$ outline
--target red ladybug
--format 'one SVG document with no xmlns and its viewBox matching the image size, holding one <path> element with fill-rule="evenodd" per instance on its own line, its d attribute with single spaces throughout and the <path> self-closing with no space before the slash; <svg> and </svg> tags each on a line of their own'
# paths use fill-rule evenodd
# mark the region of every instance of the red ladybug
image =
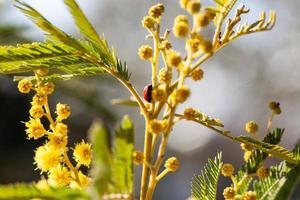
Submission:
<svg viewBox="0 0 300 200">
<path fill-rule="evenodd" d="M 150 103 L 152 99 L 152 84 L 150 84 L 146 86 L 143 91 L 144 99 L 148 102 Z"/>
</svg>

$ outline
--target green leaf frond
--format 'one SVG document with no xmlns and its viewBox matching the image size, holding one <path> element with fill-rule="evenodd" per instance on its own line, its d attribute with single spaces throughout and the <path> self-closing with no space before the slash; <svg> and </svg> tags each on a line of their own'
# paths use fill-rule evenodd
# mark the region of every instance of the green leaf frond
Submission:
<svg viewBox="0 0 300 200">
<path fill-rule="evenodd" d="M 219 154 L 214 158 L 214 160 L 209 159 L 203 170 L 202 170 L 200 175 L 194 175 L 193 180 L 192 178 L 191 188 L 192 198 L 196 200 L 216 200 L 217 188 L 220 172 L 222 167 L 222 163 L 221 158 L 222 157 L 221 153 L 217 153 Z"/>
<path fill-rule="evenodd" d="M 24 200 L 38 198 L 36 199 L 58 200 L 91 200 L 91 199 L 87 193 L 83 190 L 72 189 L 68 188 L 52 188 L 48 187 L 44 189 L 40 189 L 34 184 L 29 184 L 18 183 L 18 184 L 5 185 L 5 186 L 1 185 L 0 188 L 0 200 Z"/>
<path fill-rule="evenodd" d="M 113 153 L 113 164 L 112 168 L 113 172 L 113 181 L 114 189 L 112 192 L 124 194 L 132 194 L 133 190 L 133 161 L 132 157 L 134 149 L 134 128 L 132 120 L 128 116 L 124 116 L 122 120 L 120 125 L 115 129 L 115 135 Z"/>
<path fill-rule="evenodd" d="M 241 195 L 245 193 L 248 189 L 253 179 L 250 175 L 249 177 L 248 174 L 242 170 L 238 171 L 238 172 L 236 176 L 235 176 L 237 181 L 239 185 L 237 192 L 238 195 Z"/>
</svg>

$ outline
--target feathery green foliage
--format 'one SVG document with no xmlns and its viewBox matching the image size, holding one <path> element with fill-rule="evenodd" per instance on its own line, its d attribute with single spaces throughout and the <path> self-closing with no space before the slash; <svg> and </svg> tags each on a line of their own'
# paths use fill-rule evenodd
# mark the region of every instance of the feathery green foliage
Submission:
<svg viewBox="0 0 300 200">
<path fill-rule="evenodd" d="M 134 128 L 133 124 L 131 120 L 128 116 L 124 116 L 119 127 L 115 131 L 115 135 L 113 151 L 113 163 L 112 167 L 113 173 L 113 179 L 115 191 L 114 192 L 125 194 L 132 194 L 133 190 L 133 162 L 132 158 L 134 147 Z"/>
<path fill-rule="evenodd" d="M 221 153 L 218 153 L 214 160 L 209 159 L 203 170 L 202 170 L 200 175 L 194 175 L 191 185 L 191 188 L 192 198 L 198 200 L 215 200 L 216 198 L 218 181 L 222 165 L 222 157 Z"/>
<path fill-rule="evenodd" d="M 42 189 L 42 190 L 38 188 L 33 184 L 24 184 L 18 183 L 20 184 L 14 184 L 10 185 L 0 186 L 0 199 L 3 200 L 26 200 L 36 198 L 38 198 L 50 200 L 89 200 L 91 199 L 87 193 L 85 191 L 81 190 L 74 189 L 68 188 L 48 188 Z"/>
<path fill-rule="evenodd" d="M 253 179 L 253 178 L 248 176 L 248 175 L 245 171 L 241 170 L 240 169 L 235 177 L 238 183 L 239 183 L 239 187 L 237 191 L 237 194 L 240 195 L 244 194 L 248 189 Z"/>
</svg>

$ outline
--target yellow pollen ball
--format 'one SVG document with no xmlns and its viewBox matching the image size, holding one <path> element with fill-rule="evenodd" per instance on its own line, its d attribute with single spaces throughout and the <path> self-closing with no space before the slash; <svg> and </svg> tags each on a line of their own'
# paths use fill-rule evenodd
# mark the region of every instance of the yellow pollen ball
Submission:
<svg viewBox="0 0 300 200">
<path fill-rule="evenodd" d="M 247 162 L 248 162 L 252 155 L 252 151 L 245 151 L 244 154 L 244 161 Z"/>
<path fill-rule="evenodd" d="M 233 187 L 226 187 L 223 192 L 223 197 L 224 195 L 225 200 L 233 200 L 235 196 L 235 191 Z"/>
<path fill-rule="evenodd" d="M 143 163 L 144 155 L 143 157 L 143 152 L 139 151 L 134 151 L 133 154 L 133 160 L 134 164 L 138 165 L 142 163 Z"/>
<path fill-rule="evenodd" d="M 202 42 L 200 46 L 199 44 L 199 50 L 203 52 L 204 53 L 208 53 L 212 52 L 213 48 L 212 50 L 212 42 L 207 40 L 207 41 Z"/>
<path fill-rule="evenodd" d="M 259 128 L 257 123 L 254 121 L 250 121 L 246 123 L 245 128 L 246 132 L 250 133 L 251 134 L 256 133 L 257 132 Z"/>
<path fill-rule="evenodd" d="M 190 89 L 186 86 L 182 86 L 176 90 L 176 94 L 175 97 L 176 102 L 182 103 L 185 102 L 190 95 Z"/>
<path fill-rule="evenodd" d="M 30 108 L 29 112 L 31 117 L 35 118 L 39 118 L 43 117 L 44 113 L 43 107 L 38 105 L 34 105 Z"/>
<path fill-rule="evenodd" d="M 256 200 L 257 199 L 256 196 L 256 192 L 252 191 L 249 191 L 245 193 L 243 197 L 243 200 Z"/>
<path fill-rule="evenodd" d="M 270 172 L 269 168 L 263 167 L 263 166 L 259 168 L 258 169 L 256 172 L 257 176 L 261 179 L 267 178 L 269 176 Z"/>
<path fill-rule="evenodd" d="M 92 157 L 92 153 L 91 144 L 87 143 L 85 143 L 82 139 L 82 142 L 78 144 L 76 144 L 73 153 L 74 159 L 75 159 L 77 163 L 84 165 L 88 167 L 90 167 L 89 166 L 91 162 Z"/>
<path fill-rule="evenodd" d="M 188 17 L 185 15 L 178 15 L 174 20 L 174 24 L 182 22 L 184 23 L 189 24 Z"/>
<path fill-rule="evenodd" d="M 59 103 L 56 106 L 56 112 L 58 116 L 58 120 L 62 120 L 66 119 L 70 116 L 71 112 L 70 107 L 68 105 Z"/>
<path fill-rule="evenodd" d="M 234 172 L 234 168 L 232 164 L 228 163 L 224 164 L 223 164 L 221 172 L 223 176 L 227 177 L 231 177 L 232 176 Z"/>
<path fill-rule="evenodd" d="M 152 99 L 155 101 L 159 101 L 157 102 L 164 101 L 166 98 L 166 93 L 165 89 L 161 88 L 163 87 L 159 87 L 154 89 L 153 88 L 152 95 Z"/>
<path fill-rule="evenodd" d="M 177 158 L 176 157 L 172 157 L 168 159 L 165 163 L 165 169 L 166 167 L 169 171 L 173 172 L 177 171 L 177 170 L 179 167 L 179 162 Z"/>
<path fill-rule="evenodd" d="M 140 59 L 144 60 L 148 60 L 149 59 L 153 56 L 153 52 L 152 48 L 148 45 L 144 45 L 140 47 L 138 51 L 138 56 L 139 54 Z"/>
<path fill-rule="evenodd" d="M 36 72 L 38 76 L 44 76 L 48 74 L 49 72 L 49 70 L 47 69 L 38 69 Z"/>
<path fill-rule="evenodd" d="M 167 65 L 170 67 L 175 66 L 173 67 L 178 67 L 178 66 L 181 62 L 182 60 L 180 54 L 174 51 L 168 51 L 167 54 Z"/>
<path fill-rule="evenodd" d="M 251 151 L 253 149 L 251 145 L 243 143 L 241 145 L 242 150 L 247 151 Z"/>
<path fill-rule="evenodd" d="M 191 76 L 194 81 L 198 81 L 202 79 L 204 74 L 204 71 L 200 68 L 196 68 L 193 72 L 192 70 Z"/>
<path fill-rule="evenodd" d="M 197 14 L 200 10 L 201 6 L 200 1 L 191 1 L 187 3 L 187 10 L 190 14 L 194 15 L 192 14 Z"/>
<path fill-rule="evenodd" d="M 49 184 L 53 187 L 64 187 L 70 184 L 71 178 L 71 173 L 66 167 L 59 165 L 56 167 L 51 169 L 49 174 L 48 179 Z"/>
<path fill-rule="evenodd" d="M 164 5 L 161 3 L 159 3 L 151 7 L 150 8 L 148 13 L 151 17 L 156 18 L 160 17 L 163 13 L 165 9 Z"/>
<path fill-rule="evenodd" d="M 50 146 L 46 145 L 36 148 L 38 149 L 35 151 L 35 155 L 34 159 L 38 169 L 39 169 L 43 172 L 46 172 L 53 168 L 57 167 L 60 163 L 62 160 L 61 156 L 61 152 L 59 149 L 51 148 Z"/>
<path fill-rule="evenodd" d="M 180 0 L 180 6 L 184 9 L 186 9 L 188 4 L 191 0 Z"/>
<path fill-rule="evenodd" d="M 142 21 L 142 23 L 143 27 L 151 30 L 155 28 L 154 27 L 156 23 L 155 19 L 154 18 L 149 16 L 145 16 Z"/>
<path fill-rule="evenodd" d="M 179 23 L 175 23 L 173 27 L 173 32 L 175 36 L 180 38 L 181 37 L 186 37 L 188 35 L 189 31 L 189 27 L 188 23 L 182 22 L 177 22 Z"/>
<path fill-rule="evenodd" d="M 190 120 L 196 119 L 199 115 L 199 112 L 192 108 L 186 108 L 184 111 L 184 115 L 185 119 Z"/>
<path fill-rule="evenodd" d="M 56 134 L 58 134 L 67 135 L 68 131 L 68 126 L 66 124 L 62 123 L 57 123 L 54 129 Z"/>
<path fill-rule="evenodd" d="M 53 93 L 55 86 L 53 83 L 47 83 L 45 84 L 40 87 L 40 91 L 45 94 L 48 95 Z"/>
<path fill-rule="evenodd" d="M 207 26 L 214 18 L 215 16 L 215 14 L 211 12 L 206 10 L 207 11 L 203 11 L 197 14 L 195 20 L 195 25 L 200 28 Z"/>
<path fill-rule="evenodd" d="M 163 121 L 162 121 L 155 119 L 151 121 L 150 122 L 150 132 L 154 134 L 158 134 L 162 132 L 163 132 L 164 128 L 164 124 Z"/>
<path fill-rule="evenodd" d="M 46 104 L 48 100 L 48 99 L 47 95 L 46 95 L 42 93 L 36 93 L 33 98 L 32 105 L 37 105 L 42 106 Z"/>
<path fill-rule="evenodd" d="M 30 80 L 26 79 L 24 79 L 18 82 L 18 89 L 20 92 L 26 94 L 24 93 L 28 93 L 30 92 L 32 88 L 32 84 Z"/>
<path fill-rule="evenodd" d="M 35 119 L 31 118 L 28 122 L 25 123 L 26 128 L 26 133 L 28 137 L 28 139 L 32 139 L 31 138 L 35 139 L 35 140 L 40 138 L 44 136 L 46 133 L 47 132 L 44 127 L 40 120 L 41 119 Z"/>
<path fill-rule="evenodd" d="M 68 140 L 68 139 L 67 135 L 61 134 L 59 134 L 53 133 L 48 135 L 49 143 L 48 141 L 49 145 L 50 146 L 54 148 L 61 149 L 62 149 L 66 147 Z"/>
<path fill-rule="evenodd" d="M 172 72 L 168 70 L 164 69 L 161 69 L 159 72 L 159 81 L 160 83 L 164 83 L 168 85 L 168 83 L 169 85 L 172 79 Z"/>
</svg>

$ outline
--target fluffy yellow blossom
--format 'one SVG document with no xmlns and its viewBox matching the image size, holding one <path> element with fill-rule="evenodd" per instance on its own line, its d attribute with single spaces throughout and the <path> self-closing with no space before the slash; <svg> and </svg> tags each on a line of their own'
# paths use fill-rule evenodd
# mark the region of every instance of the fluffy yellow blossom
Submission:
<svg viewBox="0 0 300 200">
<path fill-rule="evenodd" d="M 229 163 L 224 163 L 226 164 L 223 164 L 221 172 L 223 176 L 228 177 L 232 176 L 234 172 L 234 168 L 233 165 Z"/>
<path fill-rule="evenodd" d="M 270 172 L 269 168 L 267 168 L 263 166 L 259 168 L 258 169 L 256 172 L 257 176 L 262 179 L 265 178 L 267 178 L 269 176 Z"/>
<path fill-rule="evenodd" d="M 223 197 L 224 195 L 225 200 L 233 200 L 235 196 L 235 191 L 233 187 L 226 187 L 223 192 Z"/>
<path fill-rule="evenodd" d="M 51 186 L 56 187 L 63 187 L 69 185 L 71 180 L 71 172 L 65 167 L 61 165 L 59 165 L 53 168 L 49 171 L 48 181 Z"/>
<path fill-rule="evenodd" d="M 36 93 L 33 98 L 32 105 L 37 105 L 42 106 L 46 104 L 48 100 L 48 99 L 47 95 L 46 95 L 42 93 Z"/>
<path fill-rule="evenodd" d="M 245 128 L 246 132 L 251 133 L 252 134 L 257 132 L 259 128 L 257 123 L 254 121 L 250 121 L 246 123 Z"/>
<path fill-rule="evenodd" d="M 47 83 L 43 85 L 39 88 L 41 92 L 47 95 L 52 94 L 54 90 L 55 86 L 53 83 Z"/>
<path fill-rule="evenodd" d="M 148 60 L 149 59 L 153 56 L 153 52 L 152 48 L 148 45 L 144 45 L 140 47 L 138 51 L 138 56 L 139 54 L 140 59 L 144 60 Z"/>
<path fill-rule="evenodd" d="M 190 95 L 190 89 L 186 86 L 182 86 L 176 90 L 175 98 L 176 102 L 182 103 L 185 102 Z"/>
<path fill-rule="evenodd" d="M 36 152 L 35 150 L 35 155 L 34 159 L 38 169 L 39 169 L 43 172 L 46 172 L 53 168 L 58 166 L 62 160 L 61 153 L 62 152 L 58 149 L 53 148 L 47 145 L 45 145 L 37 148 Z"/>
<path fill-rule="evenodd" d="M 32 139 L 31 138 L 35 139 L 35 140 L 40 138 L 44 136 L 47 132 L 44 127 L 40 120 L 41 119 L 36 119 L 32 118 L 27 122 L 26 121 L 25 125 L 27 129 L 26 128 L 26 133 L 28 137 L 28 139 Z"/>
<path fill-rule="evenodd" d="M 77 182 L 73 181 L 71 181 L 70 186 L 71 188 L 78 189 L 85 188 L 90 184 L 91 180 L 91 178 L 85 175 L 80 171 L 79 171 L 78 175 L 80 183 L 79 185 Z"/>
<path fill-rule="evenodd" d="M 181 62 L 182 60 L 180 54 L 172 50 L 171 50 L 167 52 L 167 65 L 170 67 L 175 66 L 173 67 L 178 67 L 178 66 Z"/>
<path fill-rule="evenodd" d="M 159 101 L 157 102 L 164 101 L 166 98 L 166 93 L 165 89 L 161 87 L 156 87 L 158 88 L 154 88 L 152 92 L 152 99 L 155 101 Z"/>
<path fill-rule="evenodd" d="M 90 167 L 89 166 L 91 162 L 92 157 L 92 153 L 91 144 L 87 143 L 85 143 L 82 139 L 82 142 L 78 144 L 76 144 L 73 153 L 74 159 L 75 159 L 77 163 L 84 165 L 88 167 Z"/>
<path fill-rule="evenodd" d="M 142 21 L 142 23 L 143 27 L 151 30 L 154 29 L 156 22 L 154 18 L 149 16 L 145 16 Z"/>
<path fill-rule="evenodd" d="M 170 84 L 170 83 L 172 79 L 172 72 L 168 70 L 164 69 L 161 69 L 159 72 L 159 82 L 161 83 Z"/>
<path fill-rule="evenodd" d="M 177 171 L 177 170 L 179 167 L 179 162 L 177 158 L 176 157 L 172 157 L 168 159 L 165 163 L 165 169 L 166 167 L 169 171 L 173 172 Z"/>
<path fill-rule="evenodd" d="M 244 161 L 247 162 L 248 162 L 252 155 L 252 151 L 245 151 L 244 154 Z"/>
<path fill-rule="evenodd" d="M 189 24 L 188 17 L 185 15 L 178 15 L 174 20 L 175 25 L 177 23 L 178 23 L 182 22 L 188 24 Z"/>
<path fill-rule="evenodd" d="M 191 0 L 193 1 L 189 1 L 187 4 L 187 7 L 186 8 L 189 13 L 193 15 L 193 14 L 197 14 L 200 10 L 201 6 L 200 1 L 195 0 Z"/>
<path fill-rule="evenodd" d="M 173 27 L 173 32 L 176 37 L 186 37 L 188 35 L 189 31 L 189 27 L 188 23 L 182 22 L 177 22 L 179 23 L 175 23 Z"/>
<path fill-rule="evenodd" d="M 38 105 L 34 105 L 30 108 L 29 112 L 31 117 L 35 118 L 39 118 L 43 117 L 44 113 L 44 110 L 42 106 Z"/>
<path fill-rule="evenodd" d="M 150 121 L 150 126 L 149 128 L 151 133 L 155 134 L 159 134 L 159 133 L 163 132 L 164 128 L 165 128 L 164 123 L 163 121 L 155 119 L 154 119 Z"/>
<path fill-rule="evenodd" d="M 133 154 L 133 160 L 134 164 L 138 165 L 142 163 L 143 163 L 144 155 L 143 157 L 143 152 L 139 151 L 134 151 Z"/>
<path fill-rule="evenodd" d="M 256 196 L 256 192 L 252 191 L 249 191 L 245 193 L 243 197 L 243 200 L 256 200 L 257 199 Z"/>
<path fill-rule="evenodd" d="M 164 50 L 168 50 L 172 48 L 172 44 L 167 40 L 163 40 L 161 43 L 160 49 Z"/>
<path fill-rule="evenodd" d="M 28 93 L 30 92 L 32 88 L 32 84 L 30 80 L 26 79 L 24 79 L 18 82 L 18 90 L 22 93 Z"/>
<path fill-rule="evenodd" d="M 203 42 L 202 42 L 200 46 L 199 45 L 199 50 L 203 52 L 204 53 L 208 53 L 212 51 L 212 42 L 208 40 Z"/>
<path fill-rule="evenodd" d="M 59 120 L 67 119 L 70 116 L 71 112 L 70 107 L 68 105 L 59 103 L 56 106 L 56 112 L 58 116 Z"/>
<path fill-rule="evenodd" d="M 68 136 L 64 134 L 61 134 L 53 133 L 48 135 L 49 143 L 48 141 L 49 146 L 53 147 L 54 148 L 61 149 L 65 148 L 68 142 Z"/>
<path fill-rule="evenodd" d="M 215 15 L 215 14 L 209 11 L 205 10 L 205 11 L 200 12 L 196 15 L 195 22 L 196 26 L 200 27 L 204 27 L 206 26 L 214 19 Z"/>
<path fill-rule="evenodd" d="M 159 3 L 151 7 L 150 8 L 148 13 L 149 15 L 150 16 L 154 18 L 156 18 L 160 17 L 163 13 L 165 9 L 164 5 L 161 3 Z"/>
<path fill-rule="evenodd" d="M 184 9 L 186 9 L 188 4 L 191 0 L 180 0 L 179 3 L 180 1 L 180 6 Z"/>
<path fill-rule="evenodd" d="M 242 150 L 247 151 L 251 151 L 253 149 L 251 145 L 243 143 L 241 145 Z"/>
<path fill-rule="evenodd" d="M 204 74 L 204 71 L 200 68 L 196 68 L 196 69 L 192 71 L 191 76 L 194 81 L 198 81 L 202 79 Z"/>
<path fill-rule="evenodd" d="M 44 76 L 48 74 L 49 72 L 49 70 L 47 69 L 38 69 L 36 72 L 37 75 L 40 76 Z"/>
<path fill-rule="evenodd" d="M 192 120 L 198 117 L 199 116 L 199 112 L 192 108 L 186 108 L 184 111 L 184 115 L 185 119 L 190 120 Z"/>
<path fill-rule="evenodd" d="M 68 126 L 66 124 L 62 123 L 57 123 L 54 129 L 55 133 L 58 134 L 67 135 L 68 131 Z"/>
<path fill-rule="evenodd" d="M 273 112 L 274 114 L 278 114 L 278 115 L 282 112 L 280 107 L 280 103 L 279 102 L 275 102 L 273 101 L 269 103 L 269 107 Z"/>
</svg>

